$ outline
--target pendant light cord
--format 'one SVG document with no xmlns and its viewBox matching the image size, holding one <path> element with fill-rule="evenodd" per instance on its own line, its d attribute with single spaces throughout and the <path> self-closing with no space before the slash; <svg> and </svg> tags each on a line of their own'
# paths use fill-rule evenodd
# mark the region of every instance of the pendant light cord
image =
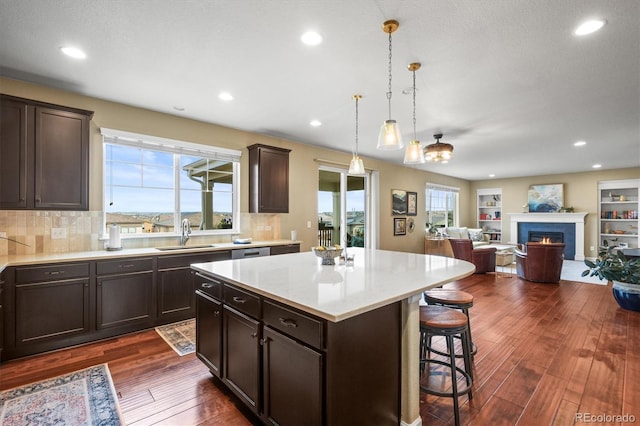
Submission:
<svg viewBox="0 0 640 426">
<path fill-rule="evenodd" d="M 416 81 L 415 68 L 413 71 L 413 140 L 415 141 L 417 140 L 416 133 Z"/>
<path fill-rule="evenodd" d="M 388 90 L 387 94 L 388 104 L 389 119 L 391 119 L 391 108 L 392 86 L 392 32 L 390 29 L 389 34 L 389 53 L 388 57 L 389 61 L 388 66 L 389 77 L 388 78 Z"/>
<path fill-rule="evenodd" d="M 356 101 L 355 116 L 356 120 L 355 131 L 355 152 L 356 158 L 358 155 L 358 142 L 359 138 L 358 123 L 359 120 L 358 107 L 360 96 L 358 95 L 354 95 L 355 101 Z"/>
</svg>

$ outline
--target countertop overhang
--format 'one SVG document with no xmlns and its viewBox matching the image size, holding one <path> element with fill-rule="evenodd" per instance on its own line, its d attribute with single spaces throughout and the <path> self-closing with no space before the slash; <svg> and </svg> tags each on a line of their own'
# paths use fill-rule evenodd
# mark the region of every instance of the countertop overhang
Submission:
<svg viewBox="0 0 640 426">
<path fill-rule="evenodd" d="M 476 270 L 472 263 L 451 258 L 411 253 L 353 248 L 349 248 L 349 254 L 355 254 L 354 266 L 340 265 L 321 265 L 321 260 L 311 252 L 305 252 L 268 257 L 191 264 L 193 269 L 206 275 L 218 278 L 237 286 L 329 321 L 338 322 L 421 293 L 427 290 L 470 275 Z"/>
</svg>

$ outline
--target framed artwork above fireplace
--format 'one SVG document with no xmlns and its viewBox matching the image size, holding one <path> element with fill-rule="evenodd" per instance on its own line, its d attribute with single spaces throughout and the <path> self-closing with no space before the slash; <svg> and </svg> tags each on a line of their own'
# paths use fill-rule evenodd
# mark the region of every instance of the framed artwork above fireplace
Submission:
<svg viewBox="0 0 640 426">
<path fill-rule="evenodd" d="M 563 184 L 551 184 L 549 185 L 532 185 L 528 192 L 529 212 L 559 212 L 563 207 Z"/>
</svg>

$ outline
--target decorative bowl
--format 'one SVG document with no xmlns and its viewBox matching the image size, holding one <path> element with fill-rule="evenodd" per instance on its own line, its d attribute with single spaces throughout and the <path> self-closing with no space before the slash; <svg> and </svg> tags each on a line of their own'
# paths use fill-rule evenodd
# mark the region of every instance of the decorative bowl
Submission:
<svg viewBox="0 0 640 426">
<path fill-rule="evenodd" d="M 343 248 L 339 247 L 331 246 L 320 246 L 316 247 L 311 247 L 314 254 L 322 259 L 322 265 L 335 265 L 335 261 L 334 259 L 342 254 Z"/>
</svg>

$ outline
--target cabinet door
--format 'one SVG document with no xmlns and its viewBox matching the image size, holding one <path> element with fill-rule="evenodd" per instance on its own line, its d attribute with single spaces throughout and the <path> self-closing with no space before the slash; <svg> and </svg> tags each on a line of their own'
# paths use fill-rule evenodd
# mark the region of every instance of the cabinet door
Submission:
<svg viewBox="0 0 640 426">
<path fill-rule="evenodd" d="M 289 213 L 289 150 L 261 145 L 253 145 L 249 148 L 249 160 L 250 198 L 249 213 Z"/>
<path fill-rule="evenodd" d="M 152 272 L 146 272 L 124 275 L 103 276 L 97 279 L 97 325 L 98 329 L 144 323 L 152 321 L 154 314 L 152 292 Z"/>
<path fill-rule="evenodd" d="M 15 310 L 16 346 L 65 338 L 84 333 L 89 331 L 89 283 L 88 279 L 47 282 L 16 285 L 15 290 L 16 303 Z"/>
<path fill-rule="evenodd" d="M 187 267 L 169 270 L 158 271 L 158 314 L 163 322 L 173 320 L 177 321 L 193 317 L 195 313 L 195 281 L 191 269 Z"/>
<path fill-rule="evenodd" d="M 323 389 L 322 373 L 323 369 L 323 358 L 321 354 L 265 326 L 263 332 L 263 381 L 264 385 L 263 400 L 263 408 L 264 416 L 271 422 L 282 426 L 291 425 L 322 425 Z"/>
<path fill-rule="evenodd" d="M 198 291 L 196 298 L 196 355 L 209 369 L 214 376 L 221 377 L 222 345 L 222 304 L 218 301 Z"/>
<path fill-rule="evenodd" d="M 260 373 L 260 326 L 259 322 L 224 305 L 223 310 L 223 325 L 224 329 L 223 338 L 223 371 L 224 381 L 235 394 L 247 404 L 255 413 L 259 413 Z"/>
<path fill-rule="evenodd" d="M 27 166 L 28 162 L 27 139 L 28 135 L 27 110 L 27 104 L 2 98 L 0 104 L 0 208 L 27 208 Z"/>
<path fill-rule="evenodd" d="M 89 121 L 88 116 L 44 107 L 35 107 L 35 207 L 41 209 L 87 210 L 88 206 Z"/>
</svg>

